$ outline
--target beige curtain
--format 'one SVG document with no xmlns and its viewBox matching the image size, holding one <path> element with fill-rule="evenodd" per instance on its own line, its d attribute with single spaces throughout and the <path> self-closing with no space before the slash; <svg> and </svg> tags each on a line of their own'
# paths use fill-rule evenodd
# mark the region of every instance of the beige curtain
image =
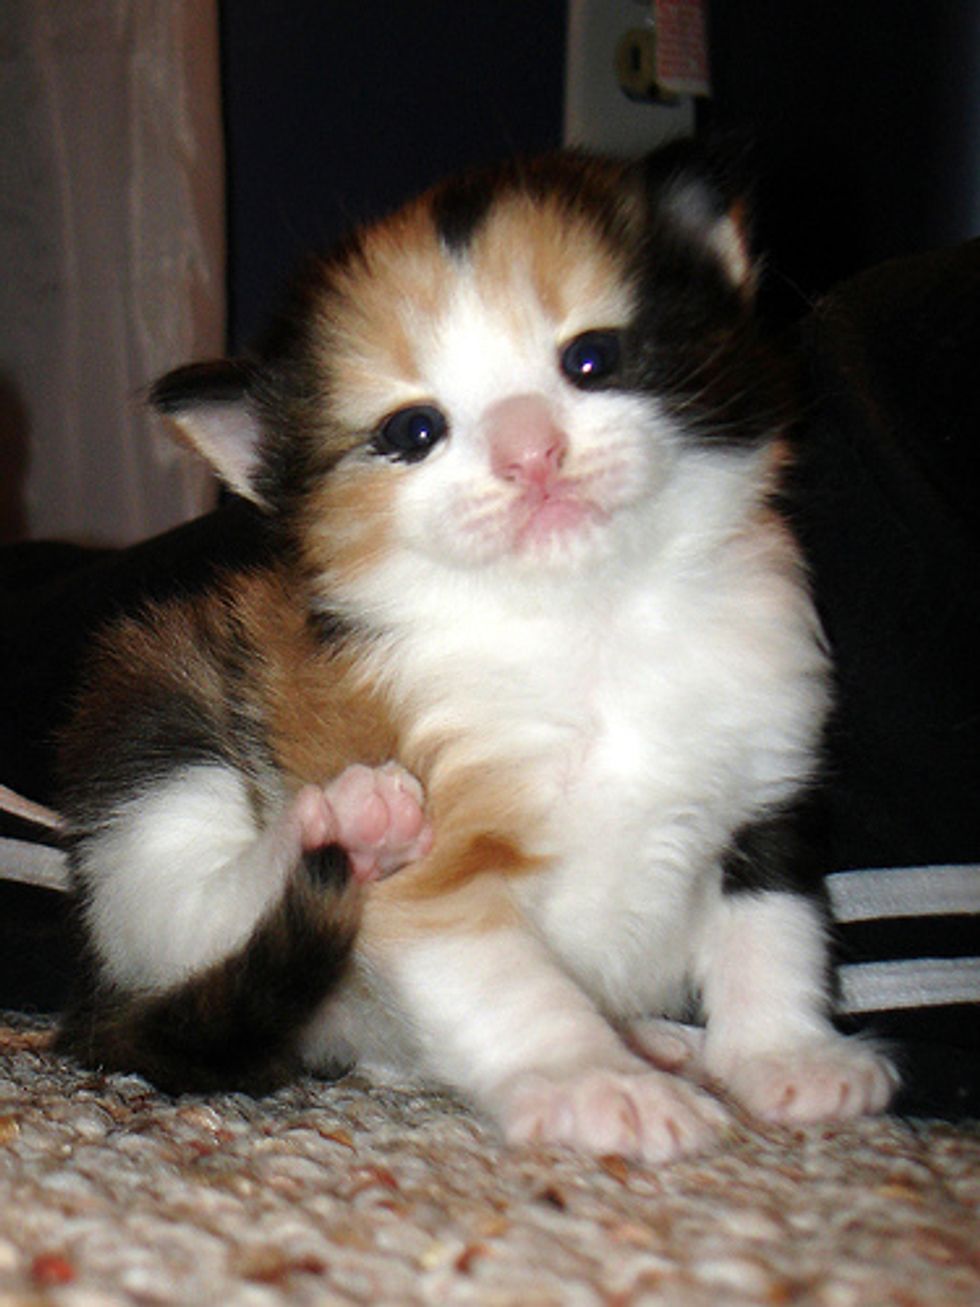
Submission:
<svg viewBox="0 0 980 1307">
<path fill-rule="evenodd" d="M 208 476 L 169 441 L 140 403 L 140 393 L 155 376 L 183 361 L 222 352 L 224 329 L 224 229 L 216 0 L 3 0 L 0 4 L 0 539 L 54 537 L 122 544 L 156 533 L 209 507 L 215 494 Z"/>
</svg>

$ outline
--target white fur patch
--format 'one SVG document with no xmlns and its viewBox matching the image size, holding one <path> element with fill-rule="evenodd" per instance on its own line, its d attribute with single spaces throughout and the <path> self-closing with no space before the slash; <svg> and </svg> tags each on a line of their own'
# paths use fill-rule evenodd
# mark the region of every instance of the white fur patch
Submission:
<svg viewBox="0 0 980 1307">
<path fill-rule="evenodd" d="M 224 956 L 245 941 L 264 911 L 272 905 L 299 850 L 294 838 L 283 839 L 276 827 L 260 836 L 248 804 L 243 782 L 237 774 L 217 765 L 190 766 L 122 807 L 99 833 L 83 845 L 82 867 L 86 888 L 85 912 L 97 949 L 111 980 L 138 990 L 164 988 Z"/>
</svg>

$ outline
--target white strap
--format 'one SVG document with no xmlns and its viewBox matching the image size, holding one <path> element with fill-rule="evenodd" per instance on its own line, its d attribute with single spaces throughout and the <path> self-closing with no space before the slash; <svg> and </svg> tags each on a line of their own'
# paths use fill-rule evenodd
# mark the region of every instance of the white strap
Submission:
<svg viewBox="0 0 980 1307">
<path fill-rule="evenodd" d="M 940 1006 L 980 1002 L 980 957 L 945 959 L 922 959 L 851 964 L 839 967 L 840 999 L 837 1010 L 842 1015 L 879 1011 Z"/>
<path fill-rule="evenodd" d="M 871 869 L 834 873 L 825 878 L 835 919 L 841 923 L 891 918 L 980 914 L 980 865 L 937 865 L 924 867 L 885 869 Z"/>
<path fill-rule="evenodd" d="M 55 830 L 63 829 L 64 822 L 60 814 L 48 808 L 29 800 L 8 787 L 0 784 L 0 811 L 7 811 L 36 825 Z"/>
<path fill-rule="evenodd" d="M 10 880 L 66 892 L 69 887 L 66 855 L 61 850 L 27 841 L 0 837 L 0 880 Z"/>
</svg>

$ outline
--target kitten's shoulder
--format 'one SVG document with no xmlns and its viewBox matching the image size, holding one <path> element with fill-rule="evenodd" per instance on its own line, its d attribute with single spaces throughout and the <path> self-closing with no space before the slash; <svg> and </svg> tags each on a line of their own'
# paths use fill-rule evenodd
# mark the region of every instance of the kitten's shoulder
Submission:
<svg viewBox="0 0 980 1307">
<path fill-rule="evenodd" d="M 321 638 L 300 602 L 287 571 L 276 565 L 223 575 L 204 591 L 152 601 L 106 625 L 95 637 L 79 678 L 68 725 L 60 740 L 59 763 L 65 809 L 74 820 L 96 813 L 111 793 L 117 799 L 138 793 L 154 780 L 183 766 L 207 761 L 245 766 L 245 754 L 267 755 L 267 684 L 272 666 L 300 664 L 320 648 Z"/>
</svg>

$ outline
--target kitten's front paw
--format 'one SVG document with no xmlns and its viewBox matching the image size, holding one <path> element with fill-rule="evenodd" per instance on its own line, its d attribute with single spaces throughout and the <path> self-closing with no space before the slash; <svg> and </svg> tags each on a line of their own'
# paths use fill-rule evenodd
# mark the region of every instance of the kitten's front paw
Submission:
<svg viewBox="0 0 980 1307">
<path fill-rule="evenodd" d="M 425 855 L 432 847 L 432 832 L 424 813 L 422 788 L 418 781 L 395 762 L 376 768 L 358 764 L 350 766 L 322 789 L 306 786 L 295 799 L 295 809 L 300 822 L 302 847 L 309 852 L 331 843 L 340 845 L 347 853 L 353 874 L 359 880 L 375 879 L 389 874 Z"/>
<path fill-rule="evenodd" d="M 825 1120 L 841 1120 L 884 1111 L 899 1084 L 899 1077 L 891 1062 L 871 1046 L 842 1036 L 833 1036 L 781 1052 L 747 1056 L 734 1064 L 723 1077 L 734 1097 L 752 1113 L 766 1120 L 784 1123 L 804 1123 Z"/>
<path fill-rule="evenodd" d="M 720 1103 L 677 1077 L 654 1071 L 624 1073 L 596 1070 L 560 1080 L 536 1074 L 523 1077 L 513 1084 L 502 1117 L 507 1142 L 561 1144 L 595 1155 L 617 1154 L 655 1164 L 710 1148 L 730 1120 Z"/>
</svg>

